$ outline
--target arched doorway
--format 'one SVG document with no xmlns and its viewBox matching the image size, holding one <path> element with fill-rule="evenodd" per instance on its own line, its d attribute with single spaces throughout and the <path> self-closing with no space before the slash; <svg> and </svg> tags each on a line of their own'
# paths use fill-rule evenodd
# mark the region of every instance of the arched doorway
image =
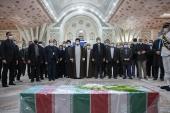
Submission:
<svg viewBox="0 0 170 113">
<path fill-rule="evenodd" d="M 86 15 L 76 15 L 72 17 L 65 22 L 63 27 L 63 36 L 64 40 L 69 40 L 74 41 L 76 37 L 77 38 L 81 38 L 79 39 L 84 40 L 90 43 L 95 43 L 95 37 L 100 36 L 100 31 L 101 29 L 97 23 L 93 18 Z"/>
</svg>

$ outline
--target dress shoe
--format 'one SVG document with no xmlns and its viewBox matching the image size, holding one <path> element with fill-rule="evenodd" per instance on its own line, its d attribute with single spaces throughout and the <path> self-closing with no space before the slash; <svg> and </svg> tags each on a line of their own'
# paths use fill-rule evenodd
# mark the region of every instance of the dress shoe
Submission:
<svg viewBox="0 0 170 113">
<path fill-rule="evenodd" d="M 15 85 L 17 84 L 11 83 L 8 84 L 11 85 Z"/>
<path fill-rule="evenodd" d="M 1 87 L 10 87 L 8 85 L 4 85 Z"/>
</svg>

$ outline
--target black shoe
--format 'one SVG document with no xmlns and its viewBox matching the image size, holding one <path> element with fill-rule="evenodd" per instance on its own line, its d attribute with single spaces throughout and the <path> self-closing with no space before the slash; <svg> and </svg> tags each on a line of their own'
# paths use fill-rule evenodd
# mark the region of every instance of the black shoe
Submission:
<svg viewBox="0 0 170 113">
<path fill-rule="evenodd" d="M 134 79 L 131 77 L 129 77 L 129 79 Z"/>
<path fill-rule="evenodd" d="M 117 79 L 117 77 L 114 77 L 114 79 Z"/>
<path fill-rule="evenodd" d="M 164 78 L 160 78 L 161 81 L 164 81 Z"/>
<path fill-rule="evenodd" d="M 2 85 L 2 87 L 10 87 L 7 85 Z"/>
<path fill-rule="evenodd" d="M 126 76 L 124 76 L 123 79 L 126 79 Z"/>
<path fill-rule="evenodd" d="M 15 85 L 17 84 L 11 83 L 8 84 L 11 85 Z"/>
<path fill-rule="evenodd" d="M 152 79 L 155 80 L 157 80 L 157 78 Z"/>
</svg>

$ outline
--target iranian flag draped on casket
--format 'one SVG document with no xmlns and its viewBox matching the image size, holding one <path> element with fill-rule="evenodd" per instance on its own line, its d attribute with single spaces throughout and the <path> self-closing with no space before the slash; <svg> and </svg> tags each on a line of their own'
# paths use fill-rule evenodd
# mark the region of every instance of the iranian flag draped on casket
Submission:
<svg viewBox="0 0 170 113">
<path fill-rule="evenodd" d="M 116 85 L 118 86 L 112 85 L 108 86 L 95 84 L 86 84 L 88 85 L 78 86 L 61 86 L 57 87 L 49 86 L 37 86 L 29 89 L 20 94 L 21 105 L 20 108 L 20 113 L 158 113 L 158 107 L 159 93 L 143 87 L 136 87 L 121 85 Z"/>
</svg>

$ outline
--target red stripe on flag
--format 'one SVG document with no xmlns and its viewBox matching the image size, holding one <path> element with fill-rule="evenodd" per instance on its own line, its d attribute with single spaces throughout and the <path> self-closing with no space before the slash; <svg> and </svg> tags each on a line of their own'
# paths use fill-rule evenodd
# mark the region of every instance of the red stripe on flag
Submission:
<svg viewBox="0 0 170 113">
<path fill-rule="evenodd" d="M 158 105 L 159 97 L 159 93 L 155 92 L 151 93 L 148 93 L 148 104 L 147 102 L 148 106 L 147 104 L 148 111 L 147 109 L 148 113 L 158 113 Z"/>
<path fill-rule="evenodd" d="M 108 105 L 109 107 L 108 103 L 109 105 L 108 97 L 109 99 L 109 95 L 107 94 L 92 94 L 91 97 L 91 113 L 109 113 L 109 109 L 108 111 L 109 108 Z"/>
<path fill-rule="evenodd" d="M 45 87 L 45 88 L 41 90 L 41 91 L 36 94 L 36 113 L 53 113 L 54 109 L 53 111 L 54 108 L 53 105 L 54 101 L 52 93 L 55 89 L 56 88 Z"/>
</svg>

